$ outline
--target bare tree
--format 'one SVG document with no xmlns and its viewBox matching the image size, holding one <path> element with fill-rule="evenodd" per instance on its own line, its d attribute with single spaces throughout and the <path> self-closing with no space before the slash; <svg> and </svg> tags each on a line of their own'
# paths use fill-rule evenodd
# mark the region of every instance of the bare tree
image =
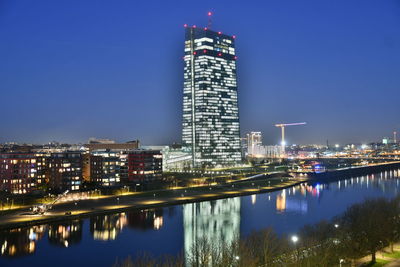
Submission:
<svg viewBox="0 0 400 267">
<path fill-rule="evenodd" d="M 354 258 L 362 256 L 366 253 L 371 254 L 371 261 L 372 263 L 376 262 L 376 252 L 387 244 L 386 240 L 390 234 L 390 227 L 388 223 L 388 216 L 390 216 L 389 210 L 390 208 L 386 199 L 379 199 L 371 200 L 371 199 L 359 204 L 354 205 L 347 209 L 347 210 L 342 217 L 342 226 L 347 235 L 343 238 L 342 243 L 349 256 Z"/>
</svg>

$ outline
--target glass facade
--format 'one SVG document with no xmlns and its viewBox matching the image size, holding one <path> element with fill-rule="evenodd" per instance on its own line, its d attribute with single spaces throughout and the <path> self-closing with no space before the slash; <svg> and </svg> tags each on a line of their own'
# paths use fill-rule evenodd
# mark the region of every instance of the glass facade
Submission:
<svg viewBox="0 0 400 267">
<path fill-rule="evenodd" d="M 236 61 L 234 41 L 236 37 L 205 29 L 191 27 L 186 29 L 184 63 L 185 61 L 184 74 L 183 117 L 182 137 L 184 145 L 191 148 L 193 160 L 193 165 L 197 167 L 204 166 L 229 165 L 241 162 L 240 136 L 236 68 Z"/>
</svg>

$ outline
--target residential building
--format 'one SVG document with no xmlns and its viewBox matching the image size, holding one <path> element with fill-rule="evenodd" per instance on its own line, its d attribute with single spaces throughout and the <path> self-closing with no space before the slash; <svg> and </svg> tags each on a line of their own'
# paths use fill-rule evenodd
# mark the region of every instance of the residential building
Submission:
<svg viewBox="0 0 400 267">
<path fill-rule="evenodd" d="M 103 183 L 102 182 L 103 172 L 103 156 L 93 155 L 89 153 L 87 153 L 82 155 L 82 161 L 83 159 L 82 168 L 82 175 L 83 181 L 88 182 L 93 182 L 99 184 Z"/>
<path fill-rule="evenodd" d="M 105 150 L 107 151 L 97 150 L 92 152 L 93 156 L 98 157 L 102 159 L 101 173 L 98 177 L 96 181 L 99 185 L 104 186 L 114 186 L 120 184 L 121 180 L 122 169 L 124 165 L 121 159 L 121 152 Z"/>
<path fill-rule="evenodd" d="M 13 194 L 23 194 L 28 193 L 34 190 L 36 186 L 36 159 L 34 153 L 2 153 L 0 156 L 0 191 L 4 191 L 9 192 Z"/>
<path fill-rule="evenodd" d="M 153 180 L 161 177 L 162 173 L 162 153 L 158 150 L 136 150 L 128 153 L 127 161 L 128 163 L 128 182 L 144 182 Z"/>
<path fill-rule="evenodd" d="M 49 185 L 51 189 L 57 192 L 62 192 L 66 190 L 73 191 L 79 190 L 81 188 L 82 176 L 82 156 L 80 152 L 71 152 L 67 151 L 69 152 L 52 153 L 50 157 L 47 160 L 47 167 L 49 178 Z"/>
</svg>

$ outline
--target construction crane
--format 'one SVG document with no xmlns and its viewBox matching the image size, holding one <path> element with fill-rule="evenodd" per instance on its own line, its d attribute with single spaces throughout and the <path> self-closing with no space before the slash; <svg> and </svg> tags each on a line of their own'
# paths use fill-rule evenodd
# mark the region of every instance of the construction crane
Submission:
<svg viewBox="0 0 400 267">
<path fill-rule="evenodd" d="M 281 129 L 282 140 L 281 138 L 282 153 L 286 152 L 285 151 L 285 127 L 287 126 L 291 126 L 304 125 L 307 123 L 305 122 L 301 122 L 297 123 L 285 123 L 275 124 L 276 127 L 280 127 Z"/>
</svg>

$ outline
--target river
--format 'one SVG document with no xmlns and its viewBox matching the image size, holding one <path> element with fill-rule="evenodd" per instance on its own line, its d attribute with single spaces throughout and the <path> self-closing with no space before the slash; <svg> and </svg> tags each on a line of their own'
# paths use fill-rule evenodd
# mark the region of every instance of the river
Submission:
<svg viewBox="0 0 400 267">
<path fill-rule="evenodd" d="M 229 242 L 240 236 L 244 236 L 255 230 L 271 227 L 279 234 L 295 234 L 302 226 L 339 215 L 350 205 L 361 202 L 367 198 L 383 197 L 392 198 L 396 196 L 400 188 L 399 180 L 400 170 L 394 170 L 360 177 L 348 177 L 328 184 L 300 185 L 286 189 L 269 193 L 173 206 L 164 208 L 93 216 L 85 219 L 47 224 L 24 228 L 19 228 L 0 232 L 0 266 L 92 266 L 112 266 L 117 258 L 122 259 L 144 251 L 157 255 L 182 253 L 186 255 L 197 238 L 209 237 L 215 242 Z"/>
</svg>

